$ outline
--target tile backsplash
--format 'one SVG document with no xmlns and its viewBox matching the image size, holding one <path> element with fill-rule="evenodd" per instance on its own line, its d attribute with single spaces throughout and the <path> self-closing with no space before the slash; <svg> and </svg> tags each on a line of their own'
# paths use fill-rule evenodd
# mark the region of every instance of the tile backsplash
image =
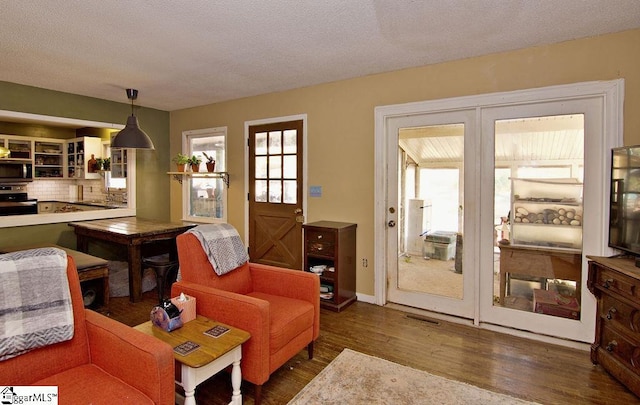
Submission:
<svg viewBox="0 0 640 405">
<path fill-rule="evenodd" d="M 83 185 L 83 200 L 106 200 L 106 191 L 102 180 L 98 179 L 96 180 L 39 180 L 29 183 L 26 188 L 29 198 L 34 198 L 43 201 L 76 201 L 75 194 L 72 196 L 70 190 L 70 186 L 74 186 Z"/>
</svg>

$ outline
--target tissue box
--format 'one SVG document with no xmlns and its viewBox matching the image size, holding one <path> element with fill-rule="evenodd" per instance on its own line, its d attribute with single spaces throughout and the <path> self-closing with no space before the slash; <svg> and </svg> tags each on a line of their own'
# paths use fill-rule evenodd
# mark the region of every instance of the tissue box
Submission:
<svg viewBox="0 0 640 405">
<path fill-rule="evenodd" d="M 154 325 L 168 332 L 170 332 L 183 326 L 182 320 L 179 315 L 172 318 L 171 319 L 166 310 L 158 306 L 157 306 L 152 309 L 150 317 L 153 324 Z"/>
<path fill-rule="evenodd" d="M 195 319 L 196 317 L 196 298 L 191 296 L 185 295 L 186 301 L 180 301 L 179 297 L 175 297 L 171 299 L 172 303 L 181 310 L 181 318 L 183 323 L 185 323 Z"/>
</svg>

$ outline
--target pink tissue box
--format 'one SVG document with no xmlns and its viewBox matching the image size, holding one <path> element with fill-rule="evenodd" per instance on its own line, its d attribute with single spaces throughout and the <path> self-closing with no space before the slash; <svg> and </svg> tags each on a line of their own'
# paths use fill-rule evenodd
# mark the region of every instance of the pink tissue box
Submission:
<svg viewBox="0 0 640 405">
<path fill-rule="evenodd" d="M 185 323 L 195 319 L 196 317 L 196 298 L 185 294 L 186 301 L 180 301 L 178 297 L 171 298 L 171 302 L 182 311 L 180 317 L 183 323 Z"/>
</svg>

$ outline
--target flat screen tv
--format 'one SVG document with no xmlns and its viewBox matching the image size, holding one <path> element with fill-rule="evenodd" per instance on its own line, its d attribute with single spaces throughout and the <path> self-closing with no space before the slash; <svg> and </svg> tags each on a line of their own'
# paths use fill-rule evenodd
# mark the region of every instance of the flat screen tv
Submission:
<svg viewBox="0 0 640 405">
<path fill-rule="evenodd" d="M 636 266 L 640 266 L 640 222 L 640 145 L 635 146 L 612 148 L 611 172 L 610 209 L 609 238 L 608 243 L 610 247 L 621 250 L 628 254 L 636 257 Z"/>
</svg>

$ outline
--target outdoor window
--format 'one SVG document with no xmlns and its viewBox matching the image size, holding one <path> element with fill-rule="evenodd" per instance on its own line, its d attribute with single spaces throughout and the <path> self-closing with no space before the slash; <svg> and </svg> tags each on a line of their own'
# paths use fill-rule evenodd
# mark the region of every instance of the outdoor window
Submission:
<svg viewBox="0 0 640 405">
<path fill-rule="evenodd" d="M 226 167 L 226 127 L 198 130 L 183 132 L 183 153 L 191 157 L 196 156 L 201 161 L 196 170 L 191 167 L 190 172 L 183 180 L 183 219 L 200 222 L 226 222 L 227 214 L 227 187 L 225 183 Z M 215 167 L 213 172 L 208 172 L 206 163 L 210 160 L 215 161 Z"/>
</svg>

